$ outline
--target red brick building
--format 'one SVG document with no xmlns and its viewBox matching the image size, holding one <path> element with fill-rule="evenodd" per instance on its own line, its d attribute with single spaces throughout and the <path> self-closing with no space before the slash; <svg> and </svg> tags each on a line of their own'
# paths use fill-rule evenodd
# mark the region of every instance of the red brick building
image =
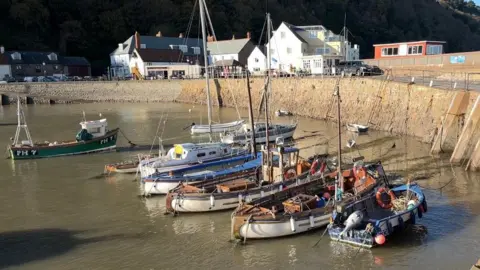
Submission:
<svg viewBox="0 0 480 270">
<path fill-rule="evenodd" d="M 411 42 L 405 42 L 385 44 L 374 44 L 374 59 L 380 59 L 400 57 L 405 57 L 420 56 L 442 54 L 444 53 L 444 44 L 447 42 L 441 41 L 415 41 Z"/>
</svg>

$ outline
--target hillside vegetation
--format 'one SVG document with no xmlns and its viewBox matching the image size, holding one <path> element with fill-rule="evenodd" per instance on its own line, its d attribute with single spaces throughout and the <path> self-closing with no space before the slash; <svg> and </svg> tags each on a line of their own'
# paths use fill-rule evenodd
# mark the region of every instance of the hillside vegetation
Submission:
<svg viewBox="0 0 480 270">
<path fill-rule="evenodd" d="M 347 26 L 352 34 L 348 38 L 361 46 L 361 57 L 366 58 L 372 57 L 372 44 L 413 40 L 447 40 L 447 51 L 463 51 L 480 50 L 480 24 L 477 17 L 480 13 L 475 3 L 459 0 L 292 0 L 206 0 L 218 39 L 244 36 L 251 30 L 253 39 L 258 42 L 264 21 L 267 3 L 275 28 L 283 21 L 298 25 L 321 24 L 338 33 L 342 29 L 345 13 L 347 17 Z M 122 42 L 137 30 L 142 34 L 154 34 L 161 31 L 164 36 L 176 36 L 180 33 L 186 33 L 192 13 L 195 0 L 15 0 L 2 0 L 0 4 L 0 44 L 5 45 L 6 49 L 35 50 L 55 50 L 68 55 L 86 56 L 92 63 L 96 74 L 104 72 L 108 62 L 108 55 Z M 189 36 L 199 36 L 198 12 L 196 12 Z"/>
</svg>

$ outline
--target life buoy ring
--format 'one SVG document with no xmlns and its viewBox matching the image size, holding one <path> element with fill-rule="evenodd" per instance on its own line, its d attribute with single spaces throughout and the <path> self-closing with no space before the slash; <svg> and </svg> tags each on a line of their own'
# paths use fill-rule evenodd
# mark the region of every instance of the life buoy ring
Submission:
<svg viewBox="0 0 480 270">
<path fill-rule="evenodd" d="M 292 167 L 291 169 L 287 170 L 284 175 L 284 178 L 288 180 L 289 179 L 296 177 L 297 173 L 296 172 Z"/>
<path fill-rule="evenodd" d="M 316 160 L 312 163 L 311 167 L 310 172 L 311 175 L 315 174 L 316 170 L 317 172 L 317 167 L 319 163 L 318 160 Z"/>
<path fill-rule="evenodd" d="M 392 208 L 393 204 L 393 202 L 396 198 L 395 195 L 392 190 L 388 190 L 388 193 L 386 189 L 387 188 L 382 187 L 377 191 L 376 196 L 376 200 L 380 207 L 385 208 L 383 209 L 388 209 Z M 390 197 L 390 202 L 386 204 L 386 203 L 383 202 L 381 197 L 382 193 L 387 193 Z"/>
</svg>

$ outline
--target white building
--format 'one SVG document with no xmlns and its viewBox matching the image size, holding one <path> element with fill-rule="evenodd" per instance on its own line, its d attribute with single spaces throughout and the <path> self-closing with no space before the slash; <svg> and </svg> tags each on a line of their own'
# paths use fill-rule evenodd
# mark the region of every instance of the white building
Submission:
<svg viewBox="0 0 480 270">
<path fill-rule="evenodd" d="M 143 36 L 137 32 L 122 43 L 119 43 L 117 48 L 110 54 L 111 70 L 111 75 L 114 77 L 122 77 L 131 75 L 132 73 L 130 66 L 130 62 L 134 49 L 137 47 L 141 49 L 180 49 L 183 53 L 184 57 L 189 59 L 190 62 L 195 62 L 203 57 L 203 48 L 201 39 L 193 38 L 184 38 L 183 34 L 180 34 L 179 37 L 163 37 L 160 31 L 154 36 Z"/>
<path fill-rule="evenodd" d="M 215 64 L 215 62 L 219 62 L 229 60 L 234 60 L 239 62 L 243 67 L 247 66 L 249 56 L 255 47 L 250 38 L 250 34 L 248 31 L 246 38 L 236 39 L 234 35 L 231 40 L 225 40 L 215 41 L 213 37 L 209 36 L 207 39 L 207 47 L 209 55 L 209 65 Z"/>
<path fill-rule="evenodd" d="M 263 46 L 256 46 L 248 58 L 247 66 L 249 71 L 253 74 L 263 74 L 266 69 L 267 58 L 266 57 L 266 48 Z"/>
<path fill-rule="evenodd" d="M 359 45 L 352 46 L 350 42 L 344 41 L 343 37 L 334 33 L 320 25 L 312 26 L 296 26 L 283 22 L 273 34 L 267 46 L 270 46 L 272 58 L 271 67 L 282 71 L 291 73 L 301 71 L 299 70 L 310 72 L 313 74 L 327 74 L 331 71 L 333 66 L 340 61 L 350 61 L 359 59 Z"/>
<path fill-rule="evenodd" d="M 5 50 L 3 46 L 0 46 L 0 81 L 4 79 L 6 76 L 9 77 L 12 75 L 11 72 L 11 67 L 9 63 L 8 58 L 9 58 L 7 54 L 5 54 Z"/>
</svg>

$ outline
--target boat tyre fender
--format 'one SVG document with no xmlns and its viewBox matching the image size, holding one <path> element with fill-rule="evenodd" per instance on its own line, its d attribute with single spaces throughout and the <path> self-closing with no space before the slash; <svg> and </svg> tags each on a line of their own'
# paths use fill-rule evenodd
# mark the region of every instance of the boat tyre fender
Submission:
<svg viewBox="0 0 480 270">
<path fill-rule="evenodd" d="M 285 172 L 284 177 L 284 178 L 288 180 L 289 179 L 296 177 L 296 175 L 297 175 L 295 170 L 292 168 L 290 169 L 289 169 Z"/>
<path fill-rule="evenodd" d="M 419 218 L 422 218 L 423 216 L 423 205 L 422 207 L 421 203 L 417 209 L 417 213 Z"/>
<path fill-rule="evenodd" d="M 425 214 L 428 210 L 427 203 L 425 199 L 424 200 L 422 203 L 423 209 Z"/>
<path fill-rule="evenodd" d="M 385 209 L 389 209 L 392 208 L 393 204 L 393 202 L 396 198 L 393 192 L 394 191 L 388 190 L 388 193 L 386 189 L 387 188 L 382 187 L 377 191 L 376 196 L 376 200 L 379 206 Z M 390 202 L 388 203 L 384 203 L 382 199 L 382 195 L 383 193 L 387 193 L 390 197 Z"/>
</svg>

